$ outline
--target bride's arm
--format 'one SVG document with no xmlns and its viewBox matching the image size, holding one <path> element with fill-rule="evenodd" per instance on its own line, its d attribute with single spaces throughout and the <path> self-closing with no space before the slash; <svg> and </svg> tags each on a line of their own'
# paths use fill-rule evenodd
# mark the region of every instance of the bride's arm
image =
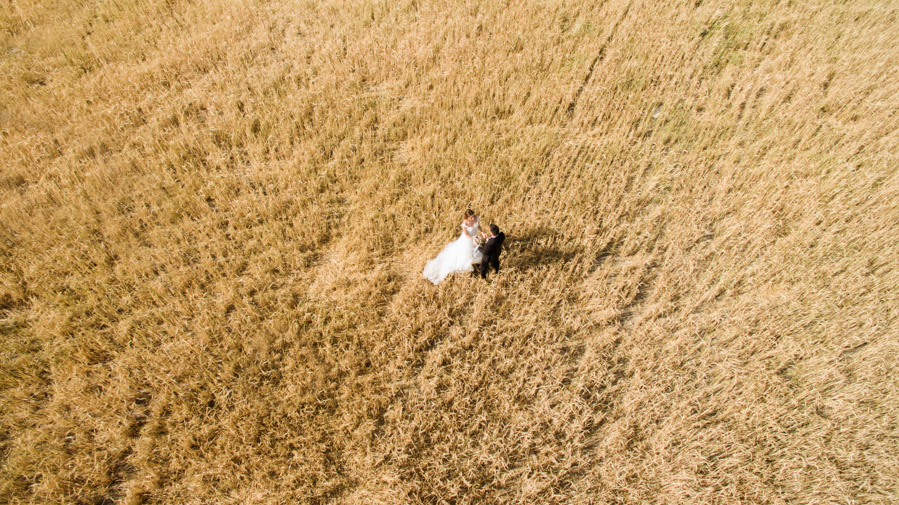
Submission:
<svg viewBox="0 0 899 505">
<path fill-rule="evenodd" d="M 474 226 L 478 227 L 478 232 L 475 237 L 470 237 L 473 242 L 475 242 L 478 237 L 484 237 L 485 235 L 483 231 L 480 231 L 479 224 L 479 217 L 478 217 L 475 222 Z"/>
<path fill-rule="evenodd" d="M 465 225 L 464 221 L 460 226 L 462 229 L 464 235 L 470 239 L 472 238 L 469 234 L 465 226 Z"/>
</svg>

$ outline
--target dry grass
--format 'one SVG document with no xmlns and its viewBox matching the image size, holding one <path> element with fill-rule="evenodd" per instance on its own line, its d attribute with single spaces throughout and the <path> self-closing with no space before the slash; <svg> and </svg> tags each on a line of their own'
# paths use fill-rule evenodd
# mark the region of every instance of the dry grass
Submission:
<svg viewBox="0 0 899 505">
<path fill-rule="evenodd" d="M 90 3 L 13 0 L 0 8 L 0 503 L 685 503 L 896 503 L 899 499 L 899 175 L 899 9 L 895 2 L 648 2 L 373 2 L 99 1 Z M 509 234 L 503 272 L 487 283 L 456 275 L 436 288 L 421 278 L 422 265 L 453 237 L 463 209 L 470 205 Z"/>
</svg>

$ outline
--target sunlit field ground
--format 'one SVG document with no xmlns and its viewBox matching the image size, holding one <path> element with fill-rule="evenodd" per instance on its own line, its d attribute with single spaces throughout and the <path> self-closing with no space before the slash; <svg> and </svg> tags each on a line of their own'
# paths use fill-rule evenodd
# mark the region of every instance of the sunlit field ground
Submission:
<svg viewBox="0 0 899 505">
<path fill-rule="evenodd" d="M 0 10 L 0 502 L 109 504 L 292 503 L 377 504 L 433 503 L 884 504 L 899 502 L 899 4 L 892 1 L 725 2 L 699 1 L 514 2 L 344 1 L 269 2 L 101 1 L 90 3 L 11 0 Z M 457 236 L 463 211 L 470 206 L 508 235 L 500 273 L 486 281 L 458 274 L 435 287 L 420 276 L 425 263 Z"/>
</svg>

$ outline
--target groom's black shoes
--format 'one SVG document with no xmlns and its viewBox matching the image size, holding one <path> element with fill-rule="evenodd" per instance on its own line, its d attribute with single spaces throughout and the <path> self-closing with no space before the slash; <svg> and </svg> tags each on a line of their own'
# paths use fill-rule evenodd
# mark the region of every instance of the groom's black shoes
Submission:
<svg viewBox="0 0 899 505">
<path fill-rule="evenodd" d="M 479 249 L 485 257 L 482 261 L 479 268 L 480 274 L 482 278 L 486 278 L 486 274 L 491 266 L 497 273 L 499 270 L 499 257 L 505 237 L 504 233 L 496 233 L 496 234 L 486 241 Z"/>
</svg>

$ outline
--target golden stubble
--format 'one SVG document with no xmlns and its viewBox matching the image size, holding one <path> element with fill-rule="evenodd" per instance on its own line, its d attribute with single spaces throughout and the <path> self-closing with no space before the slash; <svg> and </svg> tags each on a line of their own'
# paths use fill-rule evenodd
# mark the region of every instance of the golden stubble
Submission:
<svg viewBox="0 0 899 505">
<path fill-rule="evenodd" d="M 602 2 L 327 2 L 11 2 L 0 7 L 0 445 L 0 501 L 11 503 L 891 503 L 899 500 L 897 298 L 899 14 L 891 2 Z M 460 274 L 435 287 L 420 277 L 424 263 L 452 239 L 467 206 L 508 234 L 502 272 L 486 282 Z"/>
</svg>

